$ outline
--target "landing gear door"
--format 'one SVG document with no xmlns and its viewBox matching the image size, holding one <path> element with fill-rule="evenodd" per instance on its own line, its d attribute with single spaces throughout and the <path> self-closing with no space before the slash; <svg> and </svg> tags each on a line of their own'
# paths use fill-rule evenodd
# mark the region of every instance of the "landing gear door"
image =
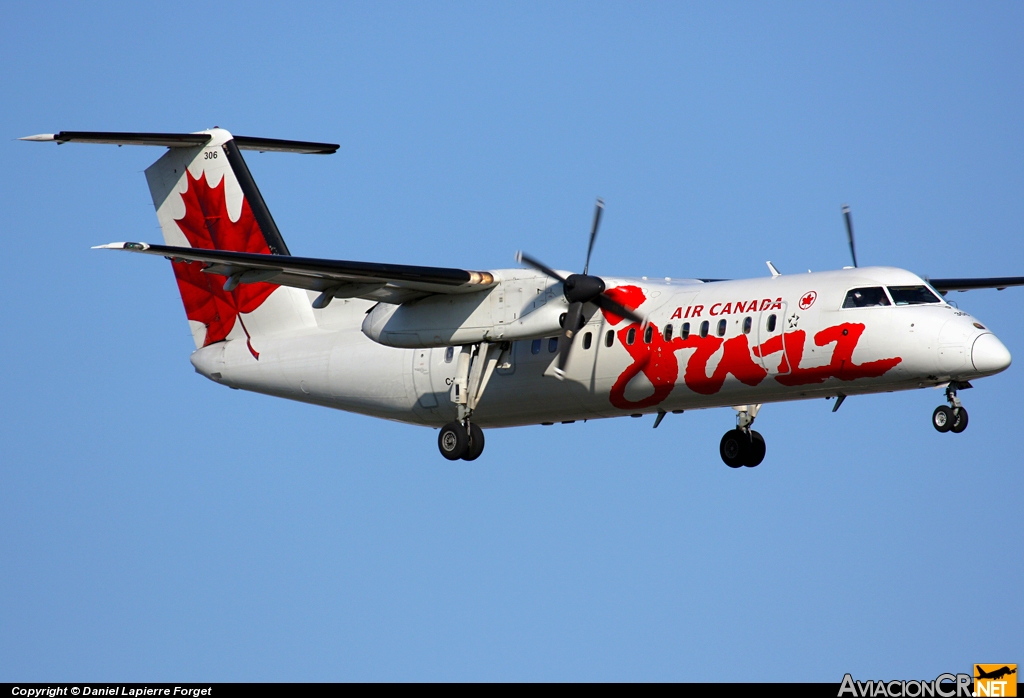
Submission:
<svg viewBox="0 0 1024 698">
<path fill-rule="evenodd" d="M 773 308 L 759 312 L 757 336 L 759 360 L 761 364 L 770 375 L 776 375 L 790 371 L 785 342 L 785 326 L 787 315 L 787 302 L 781 302 L 781 308 L 777 305 Z"/>
</svg>

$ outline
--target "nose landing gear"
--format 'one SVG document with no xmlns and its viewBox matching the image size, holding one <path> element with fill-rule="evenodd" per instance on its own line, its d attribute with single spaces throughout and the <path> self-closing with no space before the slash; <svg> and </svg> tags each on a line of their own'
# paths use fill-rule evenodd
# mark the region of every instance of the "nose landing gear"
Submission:
<svg viewBox="0 0 1024 698">
<path fill-rule="evenodd" d="M 749 467 L 755 467 L 763 461 L 766 453 L 766 442 L 760 433 L 750 428 L 761 406 L 761 404 L 733 407 L 737 412 L 737 427 L 724 435 L 720 443 L 720 454 L 726 465 L 732 468 Z"/>
<path fill-rule="evenodd" d="M 934 410 L 932 417 L 932 423 L 935 429 L 941 433 L 949 432 L 960 433 L 966 429 L 968 424 L 968 413 L 957 396 L 957 388 L 969 388 L 971 384 L 960 384 L 952 381 L 946 389 L 947 400 L 950 406 L 941 405 Z"/>
</svg>

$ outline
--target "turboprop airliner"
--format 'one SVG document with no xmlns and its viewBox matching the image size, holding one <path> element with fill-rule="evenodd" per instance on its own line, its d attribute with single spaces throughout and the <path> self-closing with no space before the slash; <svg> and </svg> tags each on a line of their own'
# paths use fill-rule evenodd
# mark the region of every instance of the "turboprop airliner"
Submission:
<svg viewBox="0 0 1024 698">
<path fill-rule="evenodd" d="M 947 292 L 1024 285 L 1024 277 L 928 280 L 901 268 L 857 266 L 850 211 L 843 209 L 854 266 L 820 273 L 782 274 L 768 261 L 769 276 L 742 280 L 629 278 L 590 274 L 589 265 L 604 204 L 598 200 L 582 272 L 554 270 L 525 253 L 516 258 L 525 267 L 481 271 L 321 259 L 292 256 L 243 158 L 241 150 L 319 154 L 335 153 L 339 145 L 237 136 L 218 128 L 188 134 L 66 132 L 25 137 L 28 141 L 158 146 L 168 150 L 145 171 L 164 242 L 115 242 L 98 247 L 169 259 L 196 345 L 190 359 L 198 374 L 225 386 L 438 429 L 437 444 L 444 459 L 475 461 L 484 451 L 484 429 L 652 414 L 657 428 L 666 414 L 721 406 L 735 409 L 735 424 L 720 441 L 720 456 L 730 468 L 759 466 L 766 454 L 765 440 L 752 426 L 763 404 L 828 397 L 836 411 L 847 396 L 942 386 L 947 400 L 931 414 L 937 431 L 962 433 L 969 416 L 958 395 L 974 380 L 1001 372 L 1011 364 L 1010 352 L 982 322 L 943 299 Z"/>
</svg>

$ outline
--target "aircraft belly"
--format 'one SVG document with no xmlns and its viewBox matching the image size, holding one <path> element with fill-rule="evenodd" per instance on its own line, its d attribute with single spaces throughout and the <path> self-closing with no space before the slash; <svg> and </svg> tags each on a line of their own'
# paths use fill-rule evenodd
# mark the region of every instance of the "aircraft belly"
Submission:
<svg viewBox="0 0 1024 698">
<path fill-rule="evenodd" d="M 373 342 L 357 331 L 338 332 L 330 350 L 330 364 L 328 380 L 332 406 L 342 409 L 407 421 L 419 422 L 413 410 L 417 400 L 411 375 L 413 350 L 386 347 Z"/>
</svg>

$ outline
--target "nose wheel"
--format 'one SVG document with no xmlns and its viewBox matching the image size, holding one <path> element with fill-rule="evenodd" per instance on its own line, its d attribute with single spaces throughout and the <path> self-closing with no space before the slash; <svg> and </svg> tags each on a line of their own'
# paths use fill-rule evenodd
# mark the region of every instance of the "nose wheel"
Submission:
<svg viewBox="0 0 1024 698">
<path fill-rule="evenodd" d="M 485 440 L 482 429 L 474 423 L 468 422 L 464 424 L 457 422 L 452 422 L 442 427 L 438 436 L 438 446 L 442 456 L 451 461 L 460 460 L 472 461 L 477 459 L 483 452 Z"/>
<path fill-rule="evenodd" d="M 962 433 L 968 426 L 968 412 L 962 405 L 958 397 L 956 384 L 951 383 L 946 392 L 948 405 L 941 405 L 934 410 L 932 417 L 932 423 L 935 429 L 941 433 L 949 432 L 956 433 Z"/>
<path fill-rule="evenodd" d="M 750 467 L 756 467 L 762 462 L 766 454 L 766 442 L 760 433 L 750 428 L 761 405 L 745 405 L 733 408 L 737 411 L 737 427 L 724 435 L 720 443 L 720 454 L 724 463 L 731 468 Z"/>
</svg>

